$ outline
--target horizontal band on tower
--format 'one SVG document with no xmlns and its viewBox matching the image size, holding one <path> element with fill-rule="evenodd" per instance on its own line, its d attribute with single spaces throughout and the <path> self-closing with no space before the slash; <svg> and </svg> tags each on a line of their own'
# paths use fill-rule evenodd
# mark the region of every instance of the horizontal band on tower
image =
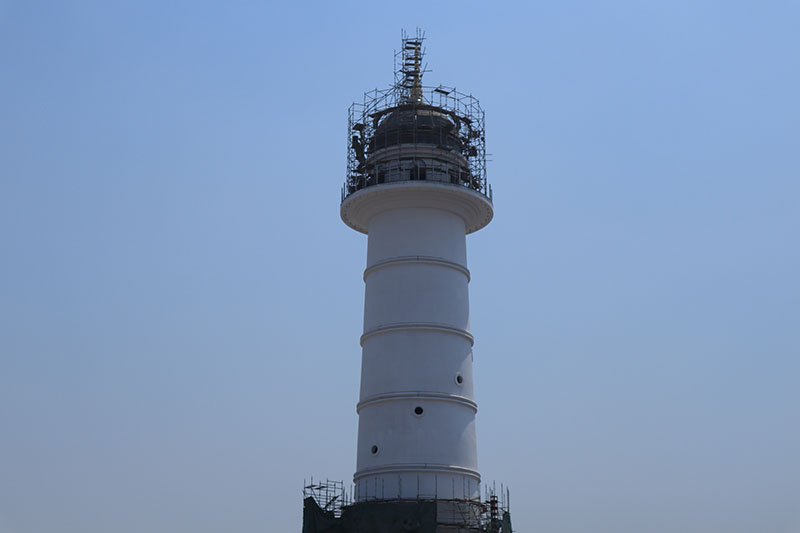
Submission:
<svg viewBox="0 0 800 533">
<path fill-rule="evenodd" d="M 417 400 L 440 401 L 455 403 L 471 408 L 475 412 L 477 412 L 477 403 L 473 400 L 464 396 L 454 394 L 433 392 L 415 391 L 406 391 L 402 392 L 397 392 L 381 394 L 372 396 L 358 403 L 356 409 L 359 414 L 362 408 L 372 405 L 387 402 L 409 400 Z"/>
<path fill-rule="evenodd" d="M 454 474 L 472 477 L 478 481 L 481 479 L 478 471 L 473 469 L 459 466 L 433 463 L 395 463 L 375 467 L 367 468 L 357 471 L 352 478 L 357 482 L 360 478 L 369 476 L 391 474 L 414 473 Z"/>
<path fill-rule="evenodd" d="M 366 281 L 367 276 L 379 269 L 389 266 L 408 264 L 435 265 L 453 269 L 458 271 L 465 275 L 469 283 L 471 277 L 470 272 L 465 266 L 455 262 L 438 257 L 428 256 L 401 256 L 387 259 L 378 262 L 365 269 L 363 277 L 364 281 Z"/>
<path fill-rule="evenodd" d="M 472 346 L 474 343 L 474 338 L 470 332 L 464 329 L 444 324 L 436 323 L 398 323 L 394 324 L 382 325 L 365 332 L 360 339 L 360 343 L 363 347 L 364 340 L 382 334 L 403 331 L 412 331 L 417 330 L 442 332 L 460 336 L 468 340 Z"/>
</svg>

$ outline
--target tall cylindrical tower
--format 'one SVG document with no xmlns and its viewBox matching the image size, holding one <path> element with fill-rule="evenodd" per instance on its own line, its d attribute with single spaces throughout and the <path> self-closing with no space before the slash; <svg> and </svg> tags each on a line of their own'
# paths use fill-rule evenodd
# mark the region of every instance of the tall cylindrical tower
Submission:
<svg viewBox="0 0 800 533">
<path fill-rule="evenodd" d="M 396 81 L 393 89 L 366 94 L 363 104 L 354 104 L 350 113 L 348 178 L 342 193 L 341 218 L 349 227 L 368 235 L 368 252 L 364 280 L 366 284 L 360 397 L 357 407 L 359 418 L 357 468 L 354 476 L 356 501 L 418 499 L 480 501 L 480 476 L 478 471 L 475 420 L 477 408 L 473 392 L 472 352 L 473 338 L 470 332 L 466 235 L 485 227 L 493 217 L 491 191 L 486 182 L 483 113 L 476 99 L 447 87 L 426 88 L 422 86 L 422 37 L 404 38 Z"/>
<path fill-rule="evenodd" d="M 341 195 L 341 219 L 350 227 L 369 236 L 365 273 L 365 296 L 360 399 L 356 405 L 359 419 L 356 469 L 352 491 L 341 482 L 328 480 L 304 485 L 303 533 L 357 533 L 385 531 L 414 531 L 418 533 L 512 533 L 507 491 L 482 484 L 478 468 L 475 421 L 477 406 L 474 396 L 468 286 L 471 275 L 467 265 L 466 236 L 486 226 L 493 217 L 491 189 L 486 182 L 484 114 L 476 98 L 444 86 L 426 87 L 422 85 L 423 36 L 418 31 L 415 37 L 403 37 L 401 50 L 396 56 L 396 79 L 391 89 L 366 93 L 363 102 L 351 105 L 349 116 L 347 177 Z"/>
</svg>

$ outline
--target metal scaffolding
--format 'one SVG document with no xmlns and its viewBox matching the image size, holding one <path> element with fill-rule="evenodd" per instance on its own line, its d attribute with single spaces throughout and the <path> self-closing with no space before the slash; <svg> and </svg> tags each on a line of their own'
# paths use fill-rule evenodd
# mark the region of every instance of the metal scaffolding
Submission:
<svg viewBox="0 0 800 533">
<path fill-rule="evenodd" d="M 311 482 L 303 487 L 304 498 L 314 502 L 306 512 L 320 514 L 316 519 L 304 519 L 306 533 L 351 532 L 353 524 L 360 523 L 367 515 L 375 523 L 393 522 L 403 516 L 415 516 L 425 509 L 429 511 L 429 528 L 419 533 L 512 533 L 510 517 L 510 494 L 508 488 L 501 485 L 499 493 L 494 484 L 483 488 L 483 499 L 442 499 L 431 497 L 377 499 L 355 503 L 352 498 L 352 488 L 347 492 L 342 481 L 329 480 L 314 482 L 313 477 Z"/>
<path fill-rule="evenodd" d="M 324 482 L 319 481 L 315 484 L 312 476 L 310 483 L 306 485 L 304 481 L 303 494 L 304 498 L 312 498 L 317 504 L 323 512 L 329 512 L 336 518 L 340 518 L 344 507 L 352 503 L 349 496 L 345 490 L 343 481 L 334 481 L 326 479 Z"/>
<path fill-rule="evenodd" d="M 348 113 L 347 148 L 347 166 L 345 183 L 342 189 L 342 200 L 354 192 L 369 186 L 392 181 L 429 180 L 464 186 L 491 198 L 491 188 L 488 183 L 486 173 L 485 124 L 484 112 L 476 98 L 447 86 L 426 86 L 422 84 L 424 51 L 424 33 L 418 30 L 412 38 L 403 32 L 401 50 L 395 54 L 395 83 L 387 89 L 375 89 L 364 94 L 363 100 L 352 104 Z M 381 174 L 394 171 L 398 177 L 388 180 Z M 395 148 L 390 153 L 387 147 Z"/>
</svg>

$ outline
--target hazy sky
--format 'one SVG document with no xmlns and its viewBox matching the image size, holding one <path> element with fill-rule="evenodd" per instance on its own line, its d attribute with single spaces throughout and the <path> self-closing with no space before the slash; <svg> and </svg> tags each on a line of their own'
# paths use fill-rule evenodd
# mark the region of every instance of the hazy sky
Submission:
<svg viewBox="0 0 800 533">
<path fill-rule="evenodd" d="M 478 415 L 479 461 L 484 480 L 510 485 L 514 525 L 521 533 L 798 533 L 800 520 L 800 1 L 474 2 L 218 2 L 2 1 L 0 10 L 0 533 L 300 532 L 303 478 L 350 479 L 354 471 L 366 239 L 339 221 L 339 191 L 346 167 L 346 108 L 366 90 L 389 86 L 401 28 L 427 30 L 428 84 L 451 84 L 478 97 L 485 108 L 496 219 L 468 240 Z"/>
</svg>

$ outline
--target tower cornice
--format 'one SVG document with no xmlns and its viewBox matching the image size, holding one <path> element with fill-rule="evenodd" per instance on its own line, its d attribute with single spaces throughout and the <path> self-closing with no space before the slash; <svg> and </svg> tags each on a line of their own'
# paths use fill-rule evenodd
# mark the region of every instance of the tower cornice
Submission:
<svg viewBox="0 0 800 533">
<path fill-rule="evenodd" d="M 370 220 L 377 214 L 394 209 L 411 208 L 425 208 L 445 210 L 456 214 L 464 221 L 467 234 L 480 230 L 491 222 L 493 215 L 493 206 L 491 200 L 482 194 L 463 186 L 453 184 L 417 181 L 404 181 L 377 185 L 362 189 L 346 197 L 341 205 L 340 214 L 345 224 L 357 231 L 368 234 Z"/>
</svg>

